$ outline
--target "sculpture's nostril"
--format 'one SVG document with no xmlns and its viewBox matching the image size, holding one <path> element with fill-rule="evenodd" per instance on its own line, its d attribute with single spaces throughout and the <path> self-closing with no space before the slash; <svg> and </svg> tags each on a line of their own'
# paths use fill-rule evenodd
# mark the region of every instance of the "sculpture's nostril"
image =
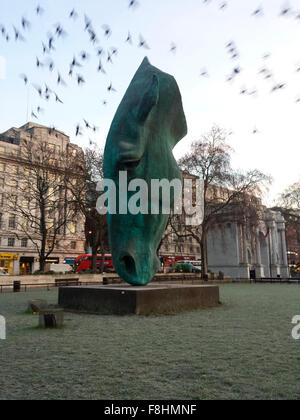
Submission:
<svg viewBox="0 0 300 420">
<path fill-rule="evenodd" d="M 124 264 L 126 270 L 129 275 L 136 276 L 136 265 L 134 260 L 132 256 L 126 255 L 121 259 Z"/>
</svg>

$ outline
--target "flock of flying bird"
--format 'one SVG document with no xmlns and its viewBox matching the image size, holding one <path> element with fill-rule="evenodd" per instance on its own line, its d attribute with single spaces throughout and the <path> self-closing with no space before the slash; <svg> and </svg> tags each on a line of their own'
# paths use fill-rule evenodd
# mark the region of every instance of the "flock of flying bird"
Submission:
<svg viewBox="0 0 300 420">
<path fill-rule="evenodd" d="M 47 67 L 50 72 L 54 71 L 56 67 L 54 61 L 51 57 L 51 53 L 55 51 L 55 45 L 58 40 L 67 36 L 67 33 L 62 24 L 56 23 L 52 32 L 48 31 L 47 39 L 42 42 L 41 47 L 41 53 L 44 58 L 36 57 L 36 66 L 38 69 Z M 95 30 L 91 19 L 85 13 L 84 18 L 84 30 L 88 35 L 89 41 L 94 48 L 98 61 L 97 71 L 106 74 L 104 63 L 105 60 L 107 64 L 113 64 L 113 59 L 118 53 L 118 48 L 112 47 L 105 51 L 100 45 L 99 37 Z M 82 51 L 70 60 L 68 76 L 75 79 L 78 86 L 84 85 L 86 82 L 84 76 L 80 73 L 83 68 L 85 63 L 89 60 L 90 54 L 86 51 Z M 18 29 L 14 24 L 10 33 L 4 25 L 0 24 L 0 33 L 6 42 L 10 42 L 12 40 L 26 42 L 26 32 L 30 30 L 32 23 L 23 16 L 20 21 L 22 29 Z M 47 101 L 54 99 L 55 103 L 63 104 L 63 101 L 53 89 L 49 87 L 45 82 L 43 87 L 31 81 L 26 74 L 19 75 L 23 80 L 25 85 L 30 85 L 35 89 L 38 94 L 40 99 Z M 276 81 L 272 72 L 267 65 L 259 70 L 259 73 L 263 78 L 272 82 L 271 93 L 286 88 L 286 83 Z M 236 44 L 233 40 L 226 44 L 226 50 L 230 59 L 238 63 L 240 54 Z M 279 16 L 286 16 L 300 21 L 300 12 L 296 12 L 290 6 L 286 5 L 280 9 Z M 239 76 L 242 70 L 239 64 L 234 64 L 231 74 L 225 79 L 229 82 Z M 111 26 L 104 24 L 101 26 L 103 38 L 109 39 L 112 34 Z M 31 110 L 31 117 L 38 119 L 40 114 L 45 111 L 40 105 Z M 242 87 L 240 91 L 240 95 L 256 95 L 258 90 Z M 139 41 L 137 45 L 139 48 L 150 49 L 149 45 L 142 35 L 139 35 Z M 67 87 L 67 83 L 62 76 L 59 70 L 57 70 L 57 86 Z M 264 16 L 264 11 L 263 6 L 259 6 L 251 12 L 253 17 Z M 68 19 L 75 21 L 80 17 L 78 12 L 73 8 L 69 14 Z M 98 131 L 96 126 L 83 119 L 84 127 L 94 132 Z M 138 0 L 128 0 L 128 9 L 134 9 L 139 6 Z M 124 36 L 124 42 L 133 46 L 133 37 L 129 30 L 126 38 Z M 44 15 L 45 11 L 42 6 L 37 5 L 34 13 L 38 16 Z M 77 123 L 76 128 L 75 135 L 79 136 L 83 134 L 81 123 Z M 230 1 L 221 1 L 219 6 L 220 10 L 226 10 Z M 177 51 L 177 46 L 173 41 L 170 45 L 169 52 L 175 54 Z M 107 88 L 108 93 L 117 92 L 111 81 Z M 200 77 L 209 77 L 209 73 L 205 67 L 200 72 Z M 267 52 L 262 58 L 267 61 L 270 56 Z M 213 0 L 201 0 L 204 4 L 208 4 Z M 107 99 L 102 101 L 103 105 L 107 105 Z M 254 128 L 253 135 L 258 132 L 257 128 Z M 295 71 L 300 72 L 300 64 Z M 295 101 L 300 103 L 300 97 Z M 94 144 L 91 140 L 89 144 Z"/>
</svg>

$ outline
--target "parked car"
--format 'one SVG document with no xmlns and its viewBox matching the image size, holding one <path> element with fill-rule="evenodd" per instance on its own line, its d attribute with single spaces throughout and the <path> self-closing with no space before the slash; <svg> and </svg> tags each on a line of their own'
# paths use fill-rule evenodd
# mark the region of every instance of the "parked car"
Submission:
<svg viewBox="0 0 300 420">
<path fill-rule="evenodd" d="M 201 261 L 194 261 L 190 260 L 192 261 L 179 261 L 178 264 L 183 265 L 188 265 L 191 272 L 199 274 L 201 273 Z"/>
<path fill-rule="evenodd" d="M 0 276 L 8 275 L 8 273 L 6 269 L 2 267 L 0 267 Z"/>
</svg>

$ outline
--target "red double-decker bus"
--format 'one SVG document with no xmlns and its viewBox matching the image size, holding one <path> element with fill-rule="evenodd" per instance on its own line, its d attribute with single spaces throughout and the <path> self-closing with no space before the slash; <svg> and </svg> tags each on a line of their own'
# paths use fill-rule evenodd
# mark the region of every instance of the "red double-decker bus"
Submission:
<svg viewBox="0 0 300 420">
<path fill-rule="evenodd" d="M 92 255 L 88 254 L 84 254 L 79 256 L 75 259 L 74 267 L 74 271 L 77 273 L 90 271 L 92 267 Z M 104 272 L 115 272 L 113 264 L 112 255 L 110 254 L 105 254 L 104 257 L 104 263 L 103 261 L 104 267 L 103 265 Z M 100 271 L 103 257 L 102 254 L 98 254 L 100 255 L 97 255 L 97 271 Z"/>
</svg>

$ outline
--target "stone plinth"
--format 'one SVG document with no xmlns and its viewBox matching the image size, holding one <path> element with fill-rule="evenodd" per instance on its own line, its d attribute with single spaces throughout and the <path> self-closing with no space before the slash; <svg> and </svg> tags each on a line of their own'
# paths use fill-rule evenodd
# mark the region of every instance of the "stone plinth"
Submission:
<svg viewBox="0 0 300 420">
<path fill-rule="evenodd" d="M 44 308 L 46 309 L 41 309 L 39 312 L 39 327 L 44 328 L 59 328 L 63 327 L 64 319 L 64 309 L 62 308 Z"/>
<path fill-rule="evenodd" d="M 146 316 L 154 314 L 173 314 L 184 311 L 196 310 L 202 308 L 219 306 L 219 286 L 179 285 L 152 285 L 145 287 L 133 287 L 128 285 L 108 286 L 78 287 L 63 287 L 59 288 L 59 304 L 66 310 L 106 315 L 128 315 L 132 314 Z"/>
</svg>

